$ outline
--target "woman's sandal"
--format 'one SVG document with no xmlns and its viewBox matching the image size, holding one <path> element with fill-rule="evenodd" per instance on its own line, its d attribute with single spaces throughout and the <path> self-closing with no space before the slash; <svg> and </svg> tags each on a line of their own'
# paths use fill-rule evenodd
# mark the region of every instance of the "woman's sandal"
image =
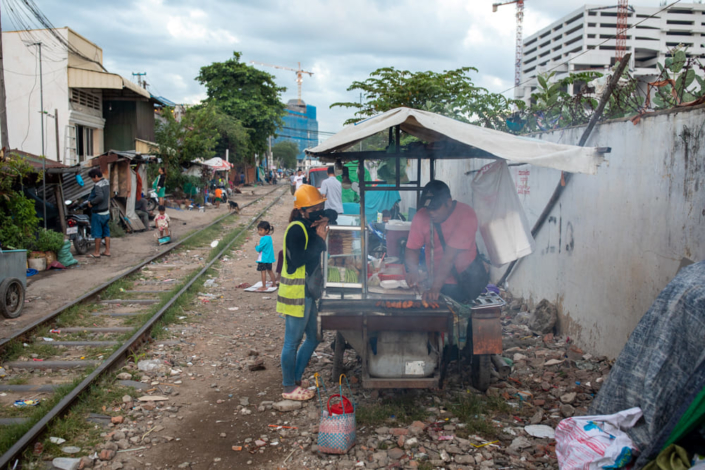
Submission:
<svg viewBox="0 0 705 470">
<path fill-rule="evenodd" d="M 297 401 L 306 401 L 311 399 L 315 397 L 315 391 L 305 389 L 298 385 L 292 392 L 288 393 L 282 393 L 282 397 L 285 399 Z"/>
</svg>

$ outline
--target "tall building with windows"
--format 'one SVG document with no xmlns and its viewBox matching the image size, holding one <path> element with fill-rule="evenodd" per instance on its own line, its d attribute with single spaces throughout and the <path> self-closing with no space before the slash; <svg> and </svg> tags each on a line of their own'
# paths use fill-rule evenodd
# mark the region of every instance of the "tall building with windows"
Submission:
<svg viewBox="0 0 705 470">
<path fill-rule="evenodd" d="M 318 146 L 318 124 L 315 106 L 305 104 L 303 101 L 299 102 L 296 98 L 288 101 L 286 108 L 286 114 L 283 118 L 284 124 L 273 141 L 274 144 L 284 141 L 291 141 L 297 144 L 299 148 L 298 160 L 302 160 L 305 158 L 304 149 Z"/>
<path fill-rule="evenodd" d="M 514 90 L 515 98 L 527 101 L 538 86 L 536 75 L 553 72 L 557 72 L 553 80 L 559 80 L 571 73 L 589 70 L 603 71 L 615 63 L 617 12 L 616 6 L 585 5 L 523 40 L 523 56 L 521 68 L 521 85 Z M 671 49 L 681 44 L 687 46 L 687 56 L 692 57 L 705 57 L 705 3 L 680 3 L 661 12 L 662 7 L 644 7 L 632 5 L 628 14 L 627 53 L 632 53 L 629 68 L 634 77 L 643 81 L 653 81 L 660 73 L 657 63 L 663 64 Z M 569 87 L 569 92 L 578 91 L 579 83 Z"/>
</svg>

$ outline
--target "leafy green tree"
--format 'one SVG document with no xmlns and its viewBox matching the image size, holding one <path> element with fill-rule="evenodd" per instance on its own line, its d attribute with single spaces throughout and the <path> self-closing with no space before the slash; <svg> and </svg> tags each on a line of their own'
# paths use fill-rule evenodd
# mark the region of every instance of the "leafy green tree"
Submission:
<svg viewBox="0 0 705 470">
<path fill-rule="evenodd" d="M 661 73 L 660 81 L 669 81 L 669 84 L 656 88 L 656 92 L 653 98 L 654 109 L 667 109 L 675 106 L 681 103 L 693 101 L 705 94 L 705 80 L 696 73 L 694 66 L 696 64 L 702 68 L 702 65 L 687 58 L 687 47 L 677 47 L 670 51 L 671 56 L 666 59 L 664 64 L 657 63 Z"/>
<path fill-rule="evenodd" d="M 4 247 L 26 248 L 28 244 L 34 241 L 40 220 L 37 216 L 34 201 L 25 197 L 21 191 L 21 182 L 25 179 L 34 176 L 34 171 L 32 167 L 25 159 L 18 155 L 12 153 L 0 159 L 0 241 Z M 41 180 L 41 174 L 37 177 Z"/>
<path fill-rule="evenodd" d="M 250 140 L 250 152 L 263 154 L 268 147 L 267 139 L 272 135 L 282 126 L 285 107 L 280 98 L 285 89 L 277 86 L 272 75 L 259 70 L 240 61 L 241 57 L 241 52 L 233 52 L 233 58 L 223 62 L 217 62 L 201 68 L 197 80 L 207 88 L 207 102 L 215 103 L 226 115 L 239 119 L 242 124 L 247 130 Z"/>
<path fill-rule="evenodd" d="M 282 141 L 272 145 L 272 151 L 274 160 L 279 162 L 282 167 L 292 169 L 296 168 L 297 164 L 297 156 L 299 153 L 299 148 L 296 143 L 289 141 Z"/>
<path fill-rule="evenodd" d="M 521 105 L 517 101 L 509 99 L 499 94 L 489 93 L 486 89 L 476 86 L 469 75 L 470 71 L 477 72 L 477 68 L 465 67 L 440 73 L 430 71 L 422 72 L 414 72 L 398 70 L 393 67 L 385 67 L 372 72 L 367 80 L 353 82 L 347 90 L 351 91 L 356 90 L 361 91 L 366 101 L 362 103 L 352 102 L 338 102 L 330 106 L 356 109 L 354 117 L 344 123 L 349 124 L 398 107 L 406 107 L 424 110 L 440 114 L 463 121 L 498 129 L 505 129 L 504 116 L 511 114 L 512 104 Z"/>
</svg>

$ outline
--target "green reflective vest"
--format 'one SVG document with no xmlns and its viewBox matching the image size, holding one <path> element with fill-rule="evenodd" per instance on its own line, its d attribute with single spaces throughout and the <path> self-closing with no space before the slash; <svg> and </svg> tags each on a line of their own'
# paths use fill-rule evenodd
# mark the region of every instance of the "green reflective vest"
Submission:
<svg viewBox="0 0 705 470">
<path fill-rule="evenodd" d="M 305 249 L 308 247 L 308 234 L 305 226 L 301 221 L 297 221 L 290 223 L 284 234 L 283 255 L 283 265 L 281 275 L 276 308 L 276 312 L 286 315 L 290 315 L 294 317 L 304 317 L 305 307 L 305 265 L 300 266 L 293 274 L 289 274 L 287 270 L 287 260 L 286 256 L 287 250 L 286 242 L 289 229 L 295 225 L 300 225 L 304 232 L 306 238 Z"/>
</svg>

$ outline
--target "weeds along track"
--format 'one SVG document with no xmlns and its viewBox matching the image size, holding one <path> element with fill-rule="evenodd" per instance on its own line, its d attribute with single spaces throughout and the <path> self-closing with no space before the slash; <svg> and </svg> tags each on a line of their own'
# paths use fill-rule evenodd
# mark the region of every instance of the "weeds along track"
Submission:
<svg viewBox="0 0 705 470">
<path fill-rule="evenodd" d="M 244 209 L 261 201 L 266 203 L 264 208 L 249 218 L 243 214 L 237 219 L 226 216 L 219 219 L 175 244 L 168 250 L 146 260 L 119 277 L 101 285 L 76 300 L 51 313 L 0 344 L 2 367 L 11 372 L 0 384 L 1 403 L 11 405 L 0 407 L 0 449 L 4 452 L 0 458 L 0 469 L 8 468 L 28 450 L 52 421 L 65 415 L 75 401 L 93 386 L 100 377 L 122 366 L 127 359 L 137 357 L 139 349 L 166 325 L 177 318 L 177 312 L 187 300 L 191 288 L 235 244 L 242 241 L 249 230 L 287 191 L 289 186 L 277 188 L 240 208 Z M 13 407 L 13 400 L 39 398 L 43 398 L 38 406 Z M 213 248 L 209 243 L 219 237 L 221 242 Z M 154 262 L 165 257 L 164 263 Z M 40 375 L 31 372 L 41 370 Z M 182 248 L 177 255 L 176 248 Z"/>
</svg>

